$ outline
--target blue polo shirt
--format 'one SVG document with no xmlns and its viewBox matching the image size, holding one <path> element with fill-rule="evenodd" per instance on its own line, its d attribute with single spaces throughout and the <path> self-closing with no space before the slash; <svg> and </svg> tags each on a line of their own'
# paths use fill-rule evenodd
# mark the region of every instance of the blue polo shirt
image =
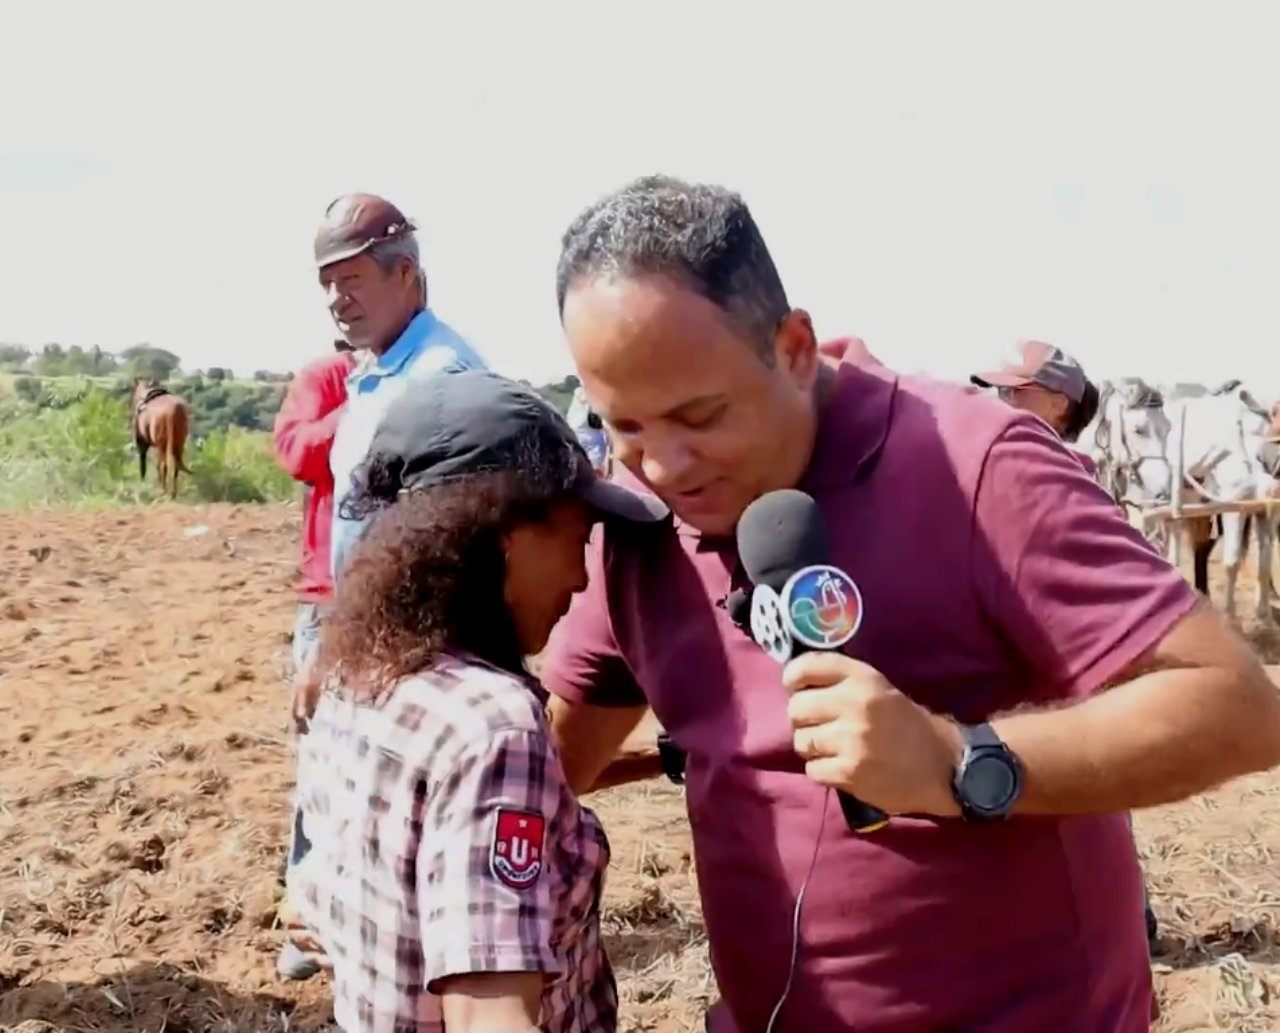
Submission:
<svg viewBox="0 0 1280 1033">
<path fill-rule="evenodd" d="M 591 409 L 583 389 L 579 386 L 574 392 L 569 406 L 566 418 L 593 465 L 598 470 L 603 469 L 608 458 L 608 438 L 602 427 L 593 428 L 590 424 Z"/>
<path fill-rule="evenodd" d="M 364 460 L 379 422 L 391 403 L 414 382 L 429 377 L 472 369 L 484 369 L 488 366 L 467 341 L 428 309 L 424 309 L 411 321 L 393 344 L 379 356 L 368 355 L 347 379 L 348 398 L 337 427 L 330 455 L 330 465 L 334 480 L 333 528 L 331 548 L 331 569 L 336 581 L 346 556 L 363 529 L 364 522 L 344 519 L 341 515 L 342 502 L 351 491 L 353 473 Z"/>
<path fill-rule="evenodd" d="M 576 437 L 586 452 L 593 466 L 598 470 L 603 469 L 606 463 L 608 455 L 608 440 L 604 430 L 583 425 L 574 428 Z"/>
</svg>

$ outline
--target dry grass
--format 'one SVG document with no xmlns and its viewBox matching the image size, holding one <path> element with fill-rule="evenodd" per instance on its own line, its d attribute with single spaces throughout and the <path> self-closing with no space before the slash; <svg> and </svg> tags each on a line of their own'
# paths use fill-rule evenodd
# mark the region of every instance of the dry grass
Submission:
<svg viewBox="0 0 1280 1033">
<path fill-rule="evenodd" d="M 1164 1017 L 1163 1031 L 1219 1029 L 1249 1033 L 1275 1029 L 1280 1013 L 1273 998 L 1280 985 L 1280 894 L 1275 875 L 1275 854 L 1280 848 L 1280 787 L 1273 776 L 1258 776 L 1179 806 L 1138 815 L 1136 821 L 1143 864 L 1154 905 L 1161 920 L 1161 938 L 1153 959 Z"/>
<path fill-rule="evenodd" d="M 281 680 L 291 612 L 287 591 L 296 541 L 296 514 L 286 508 L 160 507 L 141 513 L 63 515 L 38 520 L 4 514 L 0 537 L 0 1028 L 28 1033 L 263 1031 L 314 1031 L 330 1029 L 326 983 L 282 984 L 275 978 L 275 877 L 286 832 L 290 765 Z M 1195 1030 L 1261 1031 L 1280 1028 L 1280 890 L 1274 859 L 1280 852 L 1280 778 L 1260 775 L 1184 804 L 1139 815 L 1136 824 L 1162 937 L 1154 962 L 1162 1006 L 1161 1033 Z M 714 996 L 680 793 L 663 783 L 601 793 L 592 801 L 608 827 L 615 852 L 606 894 L 606 931 L 622 990 L 626 1031 L 695 1031 Z M 1259 647 L 1277 656 L 1275 637 L 1258 636 Z"/>
</svg>

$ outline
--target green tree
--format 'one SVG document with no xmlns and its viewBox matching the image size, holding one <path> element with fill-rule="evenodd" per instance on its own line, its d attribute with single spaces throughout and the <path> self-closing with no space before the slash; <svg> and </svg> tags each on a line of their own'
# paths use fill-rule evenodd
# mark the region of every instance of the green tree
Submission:
<svg viewBox="0 0 1280 1033">
<path fill-rule="evenodd" d="M 68 375 L 82 375 L 92 373 L 92 363 L 89 355 L 84 348 L 78 345 L 72 345 L 67 349 L 63 359 L 63 374 Z"/>
<path fill-rule="evenodd" d="M 127 372 L 132 376 L 150 377 L 159 381 L 165 381 L 180 365 L 180 359 L 169 351 L 146 344 L 140 344 L 129 348 L 120 354 L 124 357 Z"/>
<path fill-rule="evenodd" d="M 30 350 L 23 346 L 15 344 L 6 344 L 0 343 L 0 368 L 16 369 L 21 368 L 31 355 Z"/>
<path fill-rule="evenodd" d="M 103 376 L 112 374 L 117 370 L 119 363 L 115 356 L 95 345 L 90 350 L 88 354 L 89 368 L 87 372 L 95 376 Z"/>
<path fill-rule="evenodd" d="M 67 355 L 61 345 L 56 343 L 49 343 L 44 346 L 33 364 L 34 372 L 42 376 L 51 377 L 63 375 L 66 371 L 66 365 Z"/>
</svg>

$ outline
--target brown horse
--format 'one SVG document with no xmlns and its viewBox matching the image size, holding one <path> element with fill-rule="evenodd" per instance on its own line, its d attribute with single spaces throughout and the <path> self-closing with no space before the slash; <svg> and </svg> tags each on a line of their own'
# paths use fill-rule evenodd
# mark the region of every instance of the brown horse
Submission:
<svg viewBox="0 0 1280 1033">
<path fill-rule="evenodd" d="M 136 378 L 131 400 L 133 431 L 140 462 L 140 479 L 145 480 L 147 451 L 151 446 L 157 449 L 157 471 L 162 493 L 167 491 L 171 499 L 176 498 L 178 471 L 192 473 L 183 463 L 183 451 L 191 423 L 190 407 L 181 397 L 173 394 L 150 378 Z"/>
</svg>

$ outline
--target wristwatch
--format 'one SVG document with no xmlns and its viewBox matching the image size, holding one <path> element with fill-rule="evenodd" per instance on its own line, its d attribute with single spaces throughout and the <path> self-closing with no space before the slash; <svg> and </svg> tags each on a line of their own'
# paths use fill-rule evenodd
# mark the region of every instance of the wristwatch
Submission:
<svg viewBox="0 0 1280 1033">
<path fill-rule="evenodd" d="M 684 785 L 685 777 L 686 755 L 679 749 L 664 730 L 657 735 L 657 745 L 660 762 L 664 773 L 675 785 Z"/>
<path fill-rule="evenodd" d="M 1023 783 L 1023 769 L 1017 757 L 1004 743 L 988 723 L 969 726 L 959 725 L 965 744 L 965 749 L 953 775 L 952 789 L 965 820 L 972 822 L 992 822 L 1006 819 L 1021 794 Z"/>
</svg>

